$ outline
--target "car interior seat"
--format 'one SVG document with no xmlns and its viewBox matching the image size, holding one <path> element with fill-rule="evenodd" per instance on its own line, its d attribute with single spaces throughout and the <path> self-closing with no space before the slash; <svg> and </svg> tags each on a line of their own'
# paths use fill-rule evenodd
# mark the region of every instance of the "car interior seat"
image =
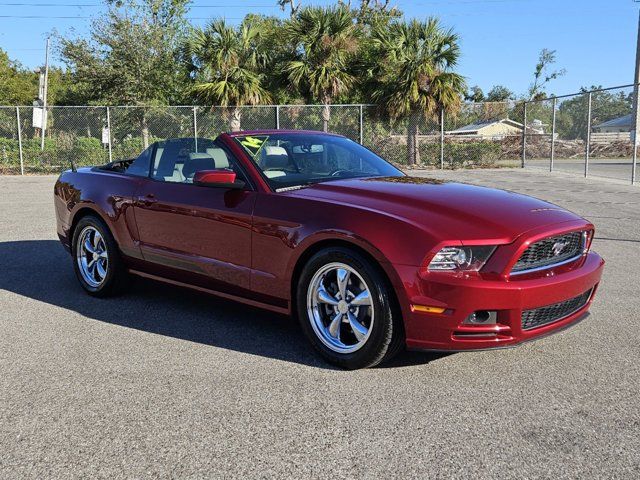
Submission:
<svg viewBox="0 0 640 480">
<path fill-rule="evenodd" d="M 219 169 L 224 168 L 231 168 L 228 158 L 225 152 L 222 148 L 215 147 L 206 148 L 206 154 L 210 155 L 214 159 L 215 163 L 215 168 Z"/>
<path fill-rule="evenodd" d="M 182 173 L 187 181 L 191 182 L 193 181 L 193 177 L 197 171 L 204 170 L 212 170 L 218 168 L 214 159 L 214 157 L 207 153 L 197 152 L 193 152 L 189 154 L 188 159 L 185 163 L 183 168 Z"/>
<path fill-rule="evenodd" d="M 261 162 L 264 173 L 268 178 L 273 178 L 286 175 L 285 170 L 292 165 L 287 151 L 282 146 L 265 146 L 264 148 L 262 162 Z"/>
</svg>

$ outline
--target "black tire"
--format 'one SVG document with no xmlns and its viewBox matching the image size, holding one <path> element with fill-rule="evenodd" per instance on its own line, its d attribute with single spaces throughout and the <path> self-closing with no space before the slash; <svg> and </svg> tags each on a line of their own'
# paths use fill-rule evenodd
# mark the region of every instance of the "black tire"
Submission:
<svg viewBox="0 0 640 480">
<path fill-rule="evenodd" d="M 335 247 L 318 252 L 306 263 L 299 277 L 296 294 L 296 313 L 303 331 L 316 350 L 329 362 L 346 369 L 356 369 L 372 367 L 389 360 L 404 348 L 404 332 L 401 316 L 396 306 L 391 286 L 379 267 L 356 251 L 343 247 Z M 340 263 L 351 267 L 364 281 L 369 288 L 375 320 L 368 337 L 357 351 L 346 353 L 340 353 L 328 347 L 314 328 L 314 321 L 308 311 L 308 291 L 316 273 L 334 263 Z"/>
<path fill-rule="evenodd" d="M 85 291 L 90 295 L 97 297 L 106 297 L 115 295 L 120 293 L 130 284 L 130 277 L 120 255 L 119 249 L 109 229 L 101 218 L 93 215 L 87 215 L 80 219 L 73 232 L 72 245 L 72 260 L 75 273 L 78 280 Z M 79 241 L 81 234 L 89 227 L 98 231 L 103 239 L 106 250 L 108 261 L 104 278 L 99 285 L 92 285 L 84 278 L 79 266 L 78 255 Z"/>
</svg>

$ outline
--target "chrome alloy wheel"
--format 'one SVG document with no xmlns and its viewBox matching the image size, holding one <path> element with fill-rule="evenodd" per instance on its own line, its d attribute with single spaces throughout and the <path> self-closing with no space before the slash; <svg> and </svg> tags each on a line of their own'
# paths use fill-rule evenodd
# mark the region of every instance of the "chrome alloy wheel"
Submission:
<svg viewBox="0 0 640 480">
<path fill-rule="evenodd" d="M 76 252 L 76 258 L 80 273 L 84 281 L 90 286 L 97 289 L 104 281 L 106 277 L 109 265 L 108 254 L 105 241 L 100 232 L 95 228 L 91 226 L 86 226 L 78 236 Z"/>
<path fill-rule="evenodd" d="M 317 271 L 310 281 L 307 294 L 307 311 L 313 330 L 322 343 L 334 352 L 345 354 L 352 353 L 363 347 L 370 335 L 374 320 L 374 310 L 370 289 L 360 275 L 351 267 L 342 263 L 335 262 L 325 265 Z"/>
</svg>

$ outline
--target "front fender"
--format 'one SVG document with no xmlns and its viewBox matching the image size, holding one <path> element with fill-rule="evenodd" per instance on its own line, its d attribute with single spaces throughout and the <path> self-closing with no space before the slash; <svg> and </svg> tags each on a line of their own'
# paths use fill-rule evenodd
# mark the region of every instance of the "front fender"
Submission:
<svg viewBox="0 0 640 480">
<path fill-rule="evenodd" d="M 365 251 L 380 264 L 393 284 L 397 285 L 400 281 L 393 265 L 419 265 L 435 241 L 428 232 L 398 218 L 374 211 L 351 206 L 334 204 L 326 201 L 283 194 L 260 194 L 257 199 L 254 216 L 252 250 L 252 287 L 256 292 L 289 301 L 291 294 L 291 279 L 296 267 L 306 253 L 322 242 L 333 241 L 347 242 Z"/>
</svg>

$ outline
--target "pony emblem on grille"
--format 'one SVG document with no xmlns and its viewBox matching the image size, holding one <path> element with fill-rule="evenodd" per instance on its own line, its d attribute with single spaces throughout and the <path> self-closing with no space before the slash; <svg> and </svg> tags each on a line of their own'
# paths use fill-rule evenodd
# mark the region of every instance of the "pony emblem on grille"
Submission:
<svg viewBox="0 0 640 480">
<path fill-rule="evenodd" d="M 552 250 L 555 256 L 559 256 L 568 244 L 566 241 L 558 241 L 552 246 Z"/>
</svg>

